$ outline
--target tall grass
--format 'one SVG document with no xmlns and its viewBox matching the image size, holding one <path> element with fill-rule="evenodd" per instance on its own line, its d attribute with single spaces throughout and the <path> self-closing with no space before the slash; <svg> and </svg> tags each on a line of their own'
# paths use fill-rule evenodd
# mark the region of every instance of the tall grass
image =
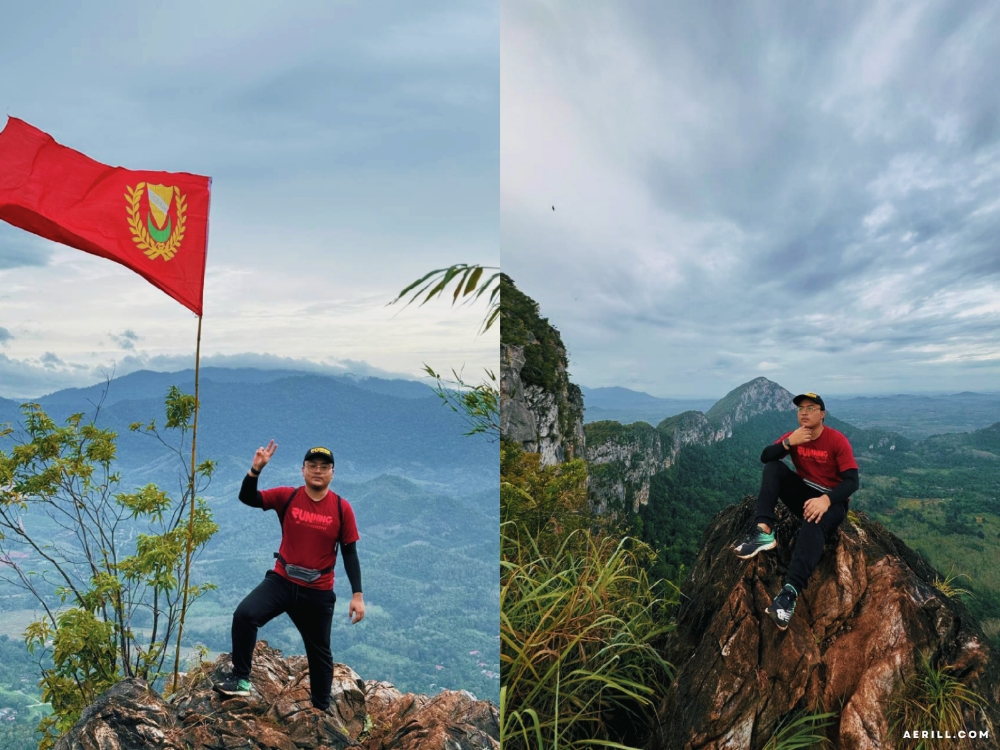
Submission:
<svg viewBox="0 0 1000 750">
<path fill-rule="evenodd" d="M 643 725 L 654 697 L 664 692 L 671 675 L 671 667 L 660 655 L 655 645 L 672 628 L 666 609 L 677 601 L 677 589 L 664 582 L 649 582 L 643 564 L 646 547 L 630 539 L 601 538 L 584 529 L 571 532 L 552 556 L 541 555 L 532 538 L 525 538 L 513 522 L 507 522 L 500 531 L 505 553 L 501 566 L 501 681 L 505 702 L 503 747 L 577 747 L 598 744 L 617 746 L 610 735 L 612 717 L 628 717 L 629 723 Z"/>
<path fill-rule="evenodd" d="M 901 690 L 890 705 L 890 739 L 900 746 L 905 742 L 903 735 L 904 731 L 917 732 L 925 730 L 948 732 L 955 736 L 960 729 L 988 730 L 993 735 L 993 727 L 985 712 L 987 705 L 985 698 L 954 676 L 952 668 L 944 664 L 935 664 L 929 653 L 924 652 L 915 672 L 905 681 Z M 961 748 L 972 747 L 977 743 L 963 739 L 953 739 L 950 746 Z M 928 750 L 932 744 L 925 740 L 920 740 L 913 746 L 914 750 Z"/>
<path fill-rule="evenodd" d="M 951 572 L 942 579 L 939 575 L 935 577 L 934 586 L 943 594 L 949 598 L 962 598 L 966 596 L 972 596 L 969 590 L 959 587 L 956 582 L 960 578 L 970 579 L 968 575 L 962 574 L 958 574 Z"/>
<path fill-rule="evenodd" d="M 764 747 L 764 750 L 813 750 L 830 747 L 832 743 L 828 740 L 822 730 L 832 725 L 837 713 L 817 713 L 815 714 L 801 714 L 790 716 L 779 724 L 774 734 Z"/>
</svg>

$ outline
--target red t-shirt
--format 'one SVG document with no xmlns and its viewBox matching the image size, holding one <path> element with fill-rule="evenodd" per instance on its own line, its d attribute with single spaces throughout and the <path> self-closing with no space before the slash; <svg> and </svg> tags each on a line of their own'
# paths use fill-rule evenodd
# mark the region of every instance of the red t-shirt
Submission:
<svg viewBox="0 0 1000 750">
<path fill-rule="evenodd" d="M 850 443 L 844 434 L 830 427 L 825 427 L 818 438 L 810 442 L 792 446 L 790 453 L 794 465 L 798 473 L 803 479 L 828 489 L 834 489 L 842 480 L 842 473 L 849 469 L 858 469 Z M 779 443 L 793 433 L 787 432 L 774 442 Z"/>
<path fill-rule="evenodd" d="M 283 512 L 282 537 L 279 553 L 289 564 L 319 570 L 333 567 L 336 562 L 335 544 L 339 540 L 342 545 L 358 541 L 359 535 L 353 510 L 348 502 L 342 499 L 343 531 L 341 534 L 337 497 L 332 491 L 328 491 L 327 496 L 318 502 L 312 500 L 304 488 L 279 487 L 262 491 L 263 510 L 275 509 L 281 518 Z M 274 569 L 278 574 L 299 585 L 324 590 L 333 589 L 335 573 L 331 570 L 311 584 L 296 580 L 287 575 L 280 560 L 276 560 Z"/>
</svg>

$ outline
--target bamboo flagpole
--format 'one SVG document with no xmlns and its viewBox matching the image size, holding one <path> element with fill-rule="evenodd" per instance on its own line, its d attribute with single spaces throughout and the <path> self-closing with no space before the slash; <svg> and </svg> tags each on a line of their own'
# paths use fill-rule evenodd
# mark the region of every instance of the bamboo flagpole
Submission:
<svg viewBox="0 0 1000 750">
<path fill-rule="evenodd" d="M 181 647 L 184 624 L 188 606 L 188 594 L 192 551 L 195 508 L 196 478 L 196 444 L 199 408 L 200 347 L 202 328 L 202 316 L 199 314 L 196 349 L 194 402 L 194 416 L 192 430 L 191 463 L 189 481 L 190 509 L 188 525 L 182 601 L 175 656 L 172 693 L 178 689 L 178 683 Z"/>
</svg>

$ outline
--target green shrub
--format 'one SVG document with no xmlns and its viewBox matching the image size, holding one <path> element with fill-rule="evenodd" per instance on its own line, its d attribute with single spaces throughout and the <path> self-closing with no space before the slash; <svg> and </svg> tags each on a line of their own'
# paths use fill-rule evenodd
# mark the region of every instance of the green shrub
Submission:
<svg viewBox="0 0 1000 750">
<path fill-rule="evenodd" d="M 516 444 L 501 441 L 501 523 L 514 522 L 535 543 L 541 554 L 553 554 L 570 533 L 578 529 L 590 528 L 595 523 L 587 499 L 587 469 L 584 461 L 580 459 L 542 468 L 539 454 L 525 452 Z"/>
<path fill-rule="evenodd" d="M 538 385 L 550 392 L 560 391 L 560 381 L 565 380 L 564 367 L 565 349 L 559 333 L 546 318 L 540 317 L 538 304 L 518 290 L 511 279 L 504 274 L 500 275 L 500 315 L 501 343 L 524 347 L 525 364 L 521 372 L 521 380 L 526 385 Z"/>
</svg>

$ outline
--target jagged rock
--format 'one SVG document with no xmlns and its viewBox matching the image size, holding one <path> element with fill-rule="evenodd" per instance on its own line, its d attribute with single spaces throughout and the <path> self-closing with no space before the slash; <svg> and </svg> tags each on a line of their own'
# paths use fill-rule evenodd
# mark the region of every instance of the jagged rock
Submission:
<svg viewBox="0 0 1000 750">
<path fill-rule="evenodd" d="M 1000 659 L 964 606 L 935 589 L 935 571 L 895 536 L 859 512 L 857 524 L 848 518 L 829 544 L 799 601 L 787 632 L 778 631 L 764 611 L 781 586 L 800 521 L 779 505 L 776 531 L 779 547 L 747 561 L 737 559 L 730 549 L 735 539 L 753 526 L 753 497 L 720 513 L 706 532 L 702 549 L 682 592 L 682 603 L 667 657 L 679 669 L 659 711 L 659 728 L 650 743 L 651 750 L 761 749 L 781 719 L 798 710 L 836 712 L 837 719 L 828 736 L 841 750 L 889 749 L 887 709 L 906 676 L 914 671 L 923 651 L 953 668 L 956 677 L 971 684 L 993 706 L 1000 705 Z M 968 715 L 969 726 L 984 726 L 982 717 Z"/>
<path fill-rule="evenodd" d="M 499 735 L 499 716 L 494 707 L 464 691 L 445 691 L 433 697 L 412 694 L 404 695 L 387 683 L 372 681 L 365 684 L 369 709 L 377 724 L 385 729 L 374 732 L 365 746 L 372 750 L 440 748 L 450 750 L 457 747 L 485 750 L 498 747 L 496 739 Z"/>
<path fill-rule="evenodd" d="M 231 672 L 232 664 L 228 654 L 186 676 L 179 690 L 167 702 L 139 678 L 119 682 L 84 711 L 79 722 L 55 745 L 56 750 L 177 750 L 245 748 L 249 750 L 339 750 L 350 747 L 373 750 L 483 750 L 499 748 L 499 717 L 497 707 L 464 691 L 443 691 L 434 697 L 401 693 L 386 682 L 364 681 L 346 665 L 335 664 L 331 708 L 326 713 L 313 708 L 309 697 L 308 668 L 305 656 L 284 657 L 262 641 L 257 643 L 251 680 L 255 688 L 252 696 L 225 698 L 212 690 L 213 681 Z"/>
<path fill-rule="evenodd" d="M 118 750 L 141 750 L 151 747 L 166 748 L 182 750 L 183 746 L 172 742 L 167 735 L 175 730 L 176 723 L 171 709 L 155 691 L 150 690 L 144 681 L 130 678 L 115 685 L 101 696 L 96 702 L 84 710 L 78 723 L 68 735 L 60 739 L 55 750 Z M 76 732 L 80 727 L 86 727 L 86 731 Z"/>
</svg>

